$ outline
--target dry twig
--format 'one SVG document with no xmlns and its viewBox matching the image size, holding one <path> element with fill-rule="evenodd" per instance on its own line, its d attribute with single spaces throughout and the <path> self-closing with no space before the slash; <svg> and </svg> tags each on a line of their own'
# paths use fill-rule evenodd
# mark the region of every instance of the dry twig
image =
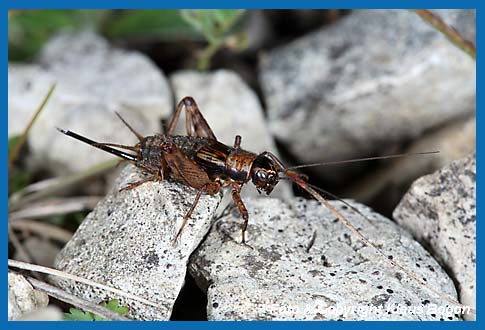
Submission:
<svg viewBox="0 0 485 330">
<path fill-rule="evenodd" d="M 459 32 L 454 28 L 446 24 L 441 18 L 430 11 L 422 9 L 423 10 L 415 10 L 416 14 L 417 14 L 424 20 L 446 36 L 450 41 L 469 55 L 474 59 L 476 59 L 476 48 L 474 44 L 470 41 L 461 36 Z"/>
</svg>

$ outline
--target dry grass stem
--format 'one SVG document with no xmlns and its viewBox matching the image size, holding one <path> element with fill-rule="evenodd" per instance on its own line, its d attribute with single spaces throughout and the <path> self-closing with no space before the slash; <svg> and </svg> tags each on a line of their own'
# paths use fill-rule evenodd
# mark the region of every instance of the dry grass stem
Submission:
<svg viewBox="0 0 485 330">
<path fill-rule="evenodd" d="M 63 290 L 59 288 L 39 280 L 29 277 L 25 277 L 28 282 L 36 289 L 40 291 L 44 292 L 48 295 L 57 299 L 65 302 L 85 311 L 88 311 L 105 318 L 109 320 L 126 321 L 131 320 L 114 312 L 104 307 L 90 302 L 80 298 Z"/>
<path fill-rule="evenodd" d="M 25 205 L 22 209 L 9 213 L 9 221 L 15 221 L 20 219 L 41 218 L 77 212 L 81 211 L 92 210 L 102 197 L 100 196 L 79 196 L 81 197 L 58 198 L 54 198 L 48 199 L 38 202 Z"/>
<path fill-rule="evenodd" d="M 32 264 L 10 259 L 8 259 L 8 266 L 27 270 L 34 271 L 47 274 L 82 283 L 87 285 L 96 287 L 115 294 L 122 297 L 140 302 L 153 307 L 158 308 L 161 310 L 166 310 L 163 306 L 139 296 L 99 283 L 91 280 L 67 273 L 66 272 L 51 268 Z"/>
</svg>

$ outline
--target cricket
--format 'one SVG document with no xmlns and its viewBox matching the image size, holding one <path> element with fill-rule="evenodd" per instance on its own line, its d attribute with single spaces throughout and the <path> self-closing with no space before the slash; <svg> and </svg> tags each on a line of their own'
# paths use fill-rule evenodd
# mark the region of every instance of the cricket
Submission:
<svg viewBox="0 0 485 330">
<path fill-rule="evenodd" d="M 272 153 L 267 151 L 257 154 L 241 148 L 242 137 L 236 134 L 233 147 L 219 142 L 192 97 L 186 96 L 179 102 L 165 134 L 158 134 L 145 137 L 139 133 L 117 113 L 120 119 L 140 141 L 133 146 L 110 143 L 99 143 L 68 130 L 57 128 L 61 133 L 117 156 L 132 163 L 147 173 L 146 177 L 121 188 L 120 191 L 134 189 L 145 182 L 171 179 L 191 187 L 198 192 L 191 206 L 184 216 L 182 224 L 173 240 L 174 245 L 181 235 L 202 194 L 214 195 L 226 187 L 230 189 L 232 198 L 243 220 L 241 244 L 252 248 L 247 244 L 245 235 L 249 220 L 248 212 L 240 195 L 243 186 L 251 181 L 257 190 L 269 195 L 280 180 L 291 180 L 332 212 L 344 225 L 366 245 L 371 248 L 389 264 L 403 272 L 410 278 L 424 288 L 453 305 L 462 306 L 459 302 L 441 293 L 426 283 L 400 264 L 389 258 L 372 242 L 368 239 L 325 198 L 319 192 L 338 198 L 322 189 L 307 182 L 307 176 L 296 172 L 295 168 L 324 165 L 329 163 L 306 164 L 288 168 Z M 346 160 L 339 163 L 343 163 L 438 153 L 438 151 L 425 152 Z M 181 113 L 184 108 L 186 112 L 186 136 L 173 135 Z M 361 212 L 347 202 L 341 201 L 365 218 Z M 117 149 L 124 149 L 133 153 L 126 152 Z"/>
</svg>

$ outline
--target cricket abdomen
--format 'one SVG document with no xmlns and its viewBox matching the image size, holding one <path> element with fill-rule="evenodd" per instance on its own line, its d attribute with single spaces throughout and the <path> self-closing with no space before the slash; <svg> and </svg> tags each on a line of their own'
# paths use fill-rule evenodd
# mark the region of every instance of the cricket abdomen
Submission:
<svg viewBox="0 0 485 330">
<path fill-rule="evenodd" d="M 166 140 L 165 136 L 161 135 L 155 135 L 146 137 L 140 143 L 140 147 L 139 158 L 136 165 L 146 169 L 150 170 L 155 173 L 160 171 L 163 158 L 161 148 L 161 146 Z"/>
<path fill-rule="evenodd" d="M 137 165 L 144 168 L 152 170 L 160 169 L 163 161 L 163 155 L 162 146 L 168 143 L 172 144 L 190 159 L 197 162 L 197 155 L 198 151 L 212 142 L 212 141 L 204 138 L 185 136 L 169 136 L 161 134 L 145 137 L 140 144 L 139 158 L 137 162 Z M 198 164 L 202 167 L 203 164 Z"/>
</svg>

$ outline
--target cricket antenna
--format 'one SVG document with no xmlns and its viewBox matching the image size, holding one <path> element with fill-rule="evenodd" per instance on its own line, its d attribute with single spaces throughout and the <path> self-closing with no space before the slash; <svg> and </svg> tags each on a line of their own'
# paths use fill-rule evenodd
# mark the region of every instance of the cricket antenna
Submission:
<svg viewBox="0 0 485 330">
<path fill-rule="evenodd" d="M 101 143 L 96 142 L 85 137 L 75 133 L 69 130 L 66 130 L 56 127 L 57 130 L 62 133 L 73 138 L 102 150 L 117 156 L 126 160 L 133 161 L 137 161 L 137 156 L 109 147 Z"/>
<path fill-rule="evenodd" d="M 364 161 L 377 160 L 397 158 L 412 156 L 422 155 L 435 154 L 439 153 L 441 151 L 429 151 L 425 152 L 408 153 L 391 155 L 384 156 L 380 156 L 361 158 L 347 160 L 337 161 L 333 161 L 316 163 L 306 164 L 289 167 L 286 169 L 289 170 L 311 167 L 331 165 L 351 163 L 361 162 Z"/>
</svg>

